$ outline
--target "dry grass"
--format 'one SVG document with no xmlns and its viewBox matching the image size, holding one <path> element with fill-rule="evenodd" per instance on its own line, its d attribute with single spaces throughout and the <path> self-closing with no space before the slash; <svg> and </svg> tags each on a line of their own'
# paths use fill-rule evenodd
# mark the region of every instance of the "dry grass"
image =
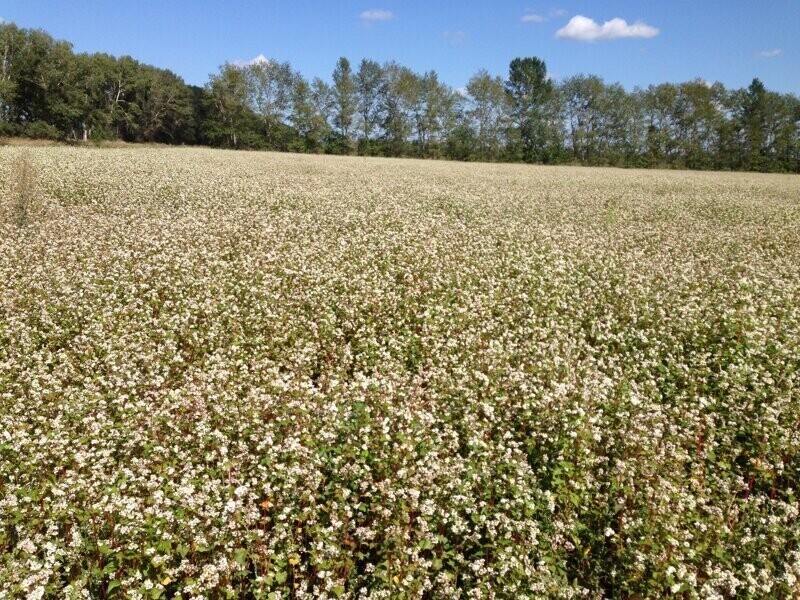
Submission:
<svg viewBox="0 0 800 600">
<path fill-rule="evenodd" d="M 34 148 L 43 147 L 50 147 L 62 145 L 59 141 L 34 139 L 19 137 L 0 137 L 0 146 L 21 147 L 23 148 L 28 147 Z"/>
<path fill-rule="evenodd" d="M 14 159 L 11 174 L 11 183 L 9 197 L 6 203 L 5 211 L 7 220 L 20 228 L 28 226 L 31 222 L 39 208 L 37 200 L 37 172 L 30 152 L 24 151 Z"/>
</svg>

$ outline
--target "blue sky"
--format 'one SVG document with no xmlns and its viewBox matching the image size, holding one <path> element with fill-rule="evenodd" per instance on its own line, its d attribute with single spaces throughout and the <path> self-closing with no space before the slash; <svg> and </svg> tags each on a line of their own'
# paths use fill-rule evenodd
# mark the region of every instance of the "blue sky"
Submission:
<svg viewBox="0 0 800 600">
<path fill-rule="evenodd" d="M 496 0 L 492 2 L 436 2 L 432 0 L 298 0 L 281 2 L 270 0 L 136 0 L 129 2 L 102 0 L 0 0 L 0 18 L 26 28 L 43 28 L 57 38 L 72 41 L 77 51 L 101 51 L 116 55 L 129 54 L 138 60 L 175 71 L 189 83 L 201 85 L 225 61 L 247 61 L 259 55 L 287 61 L 307 77 L 320 76 L 328 80 L 337 58 L 345 55 L 355 64 L 364 56 L 382 61 L 393 59 L 418 71 L 435 69 L 446 83 L 460 88 L 480 67 L 505 77 L 509 61 L 516 56 L 537 56 L 543 59 L 556 80 L 578 73 L 592 73 L 630 88 L 656 83 L 686 81 L 697 77 L 741 88 L 758 76 L 770 90 L 800 94 L 800 0 L 637 0 Z"/>
</svg>

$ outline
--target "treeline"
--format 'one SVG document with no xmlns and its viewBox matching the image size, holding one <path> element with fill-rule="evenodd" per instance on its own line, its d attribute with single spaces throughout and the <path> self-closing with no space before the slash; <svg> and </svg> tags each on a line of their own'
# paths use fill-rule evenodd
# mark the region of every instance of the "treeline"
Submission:
<svg viewBox="0 0 800 600">
<path fill-rule="evenodd" d="M 259 60 L 243 65 L 225 63 L 204 87 L 190 86 L 170 71 L 140 63 L 132 58 L 73 52 L 71 43 L 55 40 L 44 32 L 2 23 L 0 32 L 0 135 L 77 141 L 110 140 L 323 153 L 620 166 L 800 172 L 800 98 L 770 91 L 756 78 L 746 89 L 727 90 L 721 83 L 709 84 L 700 80 L 677 84 L 666 83 L 630 92 L 593 75 L 577 75 L 556 83 L 548 78 L 544 62 L 537 58 L 514 58 L 506 79 L 480 70 L 458 91 L 442 83 L 434 70 L 419 74 L 395 62 L 381 64 L 366 58 L 354 67 L 346 58 L 338 59 L 329 82 L 316 77 L 310 82 L 285 62 Z"/>
</svg>

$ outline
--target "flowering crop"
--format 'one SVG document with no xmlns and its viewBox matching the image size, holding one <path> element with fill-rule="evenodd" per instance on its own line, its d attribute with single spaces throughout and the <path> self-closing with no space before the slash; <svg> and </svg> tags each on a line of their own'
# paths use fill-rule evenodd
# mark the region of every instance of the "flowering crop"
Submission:
<svg viewBox="0 0 800 600">
<path fill-rule="evenodd" d="M 790 596 L 800 588 L 800 179 L 791 176 L 557 168 L 246 153 L 192 149 L 26 149 L 36 177 L 35 201 L 22 224 L 11 218 L 17 148 L 0 148 L 0 598 L 85 597 L 417 598 L 421 597 Z"/>
</svg>

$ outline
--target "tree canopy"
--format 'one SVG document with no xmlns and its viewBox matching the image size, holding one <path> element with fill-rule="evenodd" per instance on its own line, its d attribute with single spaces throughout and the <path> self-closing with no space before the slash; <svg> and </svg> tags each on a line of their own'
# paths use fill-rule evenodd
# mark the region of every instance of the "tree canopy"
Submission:
<svg viewBox="0 0 800 600">
<path fill-rule="evenodd" d="M 262 58 L 245 65 L 223 63 L 202 88 L 188 85 L 172 71 L 143 64 L 131 57 L 73 52 L 71 43 L 54 39 L 44 31 L 27 29 L 0 23 L 0 136 L 23 136 L 71 141 L 110 140 L 206 145 L 231 148 L 443 158 L 466 160 L 709 169 L 800 172 L 800 101 L 796 95 L 771 92 L 756 78 L 747 88 L 727 90 L 722 84 L 699 80 L 654 85 L 629 91 L 593 75 L 579 74 L 556 83 L 549 75 L 544 61 L 534 56 L 511 59 L 507 79 L 479 69 L 462 90 L 442 84 L 436 71 L 418 73 L 396 62 L 379 63 L 364 57 L 355 71 L 347 57 L 336 60 L 329 82 L 316 78 L 309 82 L 288 63 Z"/>
</svg>

